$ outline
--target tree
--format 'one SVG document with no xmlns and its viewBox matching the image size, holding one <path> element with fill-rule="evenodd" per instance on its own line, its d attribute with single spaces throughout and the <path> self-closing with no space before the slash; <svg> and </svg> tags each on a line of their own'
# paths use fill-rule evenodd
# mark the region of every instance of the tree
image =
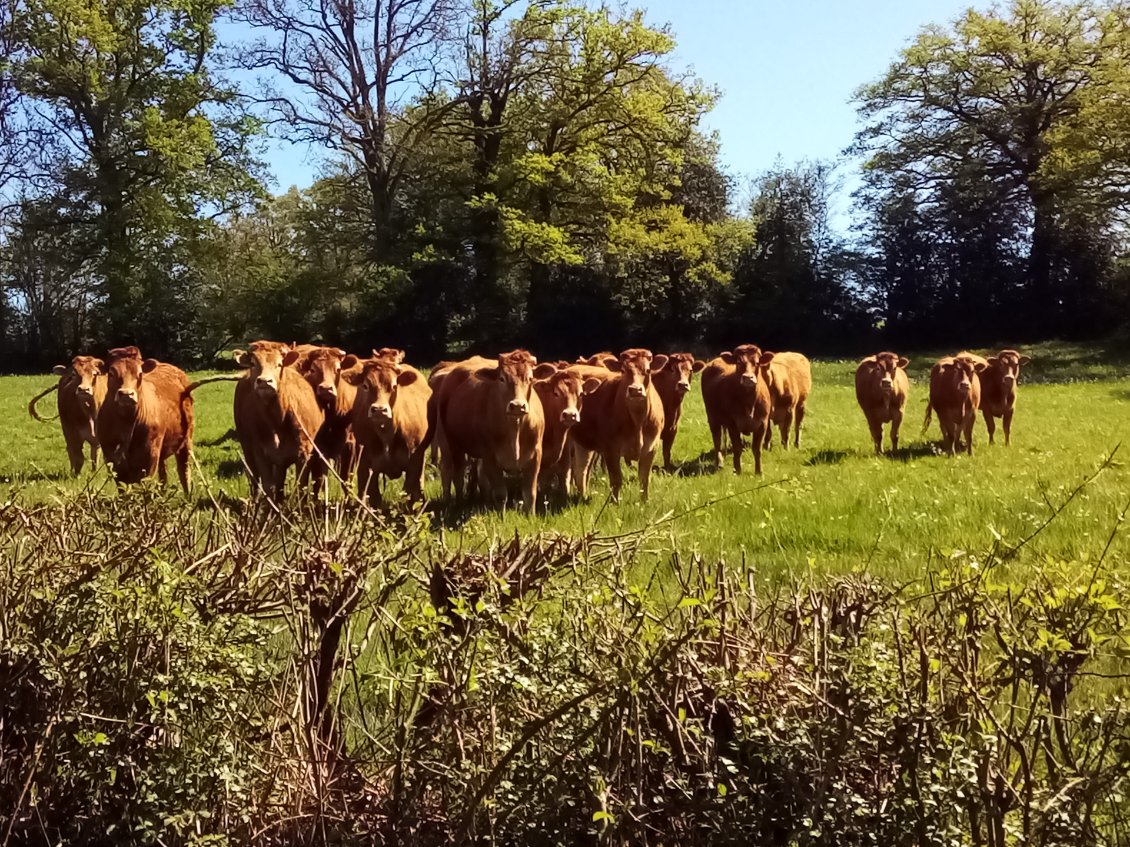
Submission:
<svg viewBox="0 0 1130 847">
<path fill-rule="evenodd" d="M 273 71 L 284 83 L 284 88 L 271 87 L 265 98 L 277 117 L 302 138 L 343 153 L 363 175 L 370 194 L 374 258 L 391 263 L 393 205 L 409 154 L 431 132 L 440 116 L 452 104 L 430 98 L 437 90 L 443 49 L 450 36 L 456 0 L 245 0 L 237 8 L 237 17 L 262 35 L 244 49 L 243 64 L 250 69 Z M 417 108 L 404 108 L 413 99 Z"/>
<path fill-rule="evenodd" d="M 860 111 L 867 124 L 857 137 L 857 148 L 870 154 L 866 169 L 886 176 L 903 191 L 928 192 L 954 179 L 956 165 L 976 159 L 985 179 L 997 181 L 1018 193 L 1028 206 L 1030 232 L 1027 280 L 1032 323 L 1050 329 L 1060 310 L 1053 284 L 1064 259 L 1064 233 L 1067 208 L 1077 204 L 1107 208 L 1125 201 L 1125 177 L 1130 160 L 1126 113 L 1130 82 L 1130 10 L 1120 5 L 1064 4 L 1048 0 L 1014 0 L 1006 9 L 982 13 L 970 10 L 950 28 L 927 27 L 880 80 L 859 90 Z"/>
<path fill-rule="evenodd" d="M 54 161 L 56 206 L 71 215 L 53 222 L 85 233 L 88 250 L 96 252 L 100 302 L 107 340 L 150 338 L 163 353 L 169 333 L 162 328 L 171 314 L 156 305 L 168 288 L 185 279 L 184 256 L 177 256 L 176 245 L 196 236 L 192 231 L 200 209 L 215 216 L 242 205 L 259 190 L 248 145 L 257 127 L 238 107 L 236 93 L 215 77 L 209 64 L 215 49 L 214 20 L 226 0 L 122 0 L 109 4 L 95 0 L 25 0 L 14 17 L 15 48 L 10 65 L 19 93 L 50 127 L 59 147 Z"/>
</svg>

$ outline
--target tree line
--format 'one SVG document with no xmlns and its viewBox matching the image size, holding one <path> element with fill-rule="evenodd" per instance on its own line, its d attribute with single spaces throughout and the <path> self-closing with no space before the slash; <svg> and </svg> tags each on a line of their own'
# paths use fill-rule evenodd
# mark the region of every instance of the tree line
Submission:
<svg viewBox="0 0 1130 847">
<path fill-rule="evenodd" d="M 322 341 L 361 351 L 383 345 L 405 347 L 421 363 L 459 352 L 524 345 L 550 357 L 639 344 L 692 348 L 749 341 L 821 352 L 851 352 L 874 347 L 1098 337 L 1125 325 L 1130 291 L 1130 107 L 1130 12 L 1120 4 L 1025 0 L 924 28 L 882 76 L 858 89 L 859 129 L 842 162 L 781 162 L 745 183 L 725 171 L 704 120 L 720 93 L 671 62 L 676 37 L 639 12 L 554 0 L 0 0 L 0 347 L 7 369 L 44 367 L 77 352 L 128 342 L 183 364 L 209 362 L 230 345 L 254 337 Z M 261 147 L 270 132 L 321 150 L 319 179 L 272 197 Z M 833 211 L 846 205 L 849 225 Z"/>
</svg>

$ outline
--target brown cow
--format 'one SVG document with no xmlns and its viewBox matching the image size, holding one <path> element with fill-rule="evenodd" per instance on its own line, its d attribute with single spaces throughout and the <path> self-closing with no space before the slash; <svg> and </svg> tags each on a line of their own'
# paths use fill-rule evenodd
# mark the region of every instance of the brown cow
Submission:
<svg viewBox="0 0 1130 847">
<path fill-rule="evenodd" d="M 899 433 L 909 392 L 909 382 L 905 369 L 909 364 L 909 360 L 890 352 L 881 352 L 861 360 L 856 372 L 855 383 L 857 400 L 867 419 L 877 456 L 882 453 L 883 423 L 890 423 L 890 435 L 892 450 L 898 450 Z"/>
<path fill-rule="evenodd" d="M 575 364 L 596 367 L 604 367 L 608 361 L 617 361 L 616 355 L 609 351 L 604 351 L 585 357 L 577 357 Z"/>
<path fill-rule="evenodd" d="M 178 368 L 151 358 L 143 360 L 137 346 L 110 349 L 107 359 L 107 396 L 98 413 L 96 428 L 98 441 L 119 482 L 128 484 L 137 482 L 156 473 L 163 484 L 167 481 L 166 463 L 169 456 L 175 456 L 179 480 L 185 492 L 189 491 L 194 421 L 194 406 L 186 374 Z"/>
<path fill-rule="evenodd" d="M 980 374 L 981 390 L 981 402 L 980 406 L 987 430 L 990 444 L 994 443 L 996 424 L 995 418 L 1001 417 L 1006 446 L 1010 445 L 1011 425 L 1017 397 L 1017 388 L 1021 367 L 1030 363 L 1030 358 L 1011 349 L 1004 349 L 996 356 L 987 359 L 965 352 L 959 353 L 958 357 L 965 357 L 985 363 L 986 369 Z"/>
<path fill-rule="evenodd" d="M 654 356 L 648 349 L 634 348 L 623 352 L 618 359 L 609 359 L 604 362 L 613 375 L 601 382 L 585 399 L 585 412 L 581 420 L 571 431 L 573 446 L 573 476 L 582 497 L 586 496 L 589 471 L 594 453 L 600 453 L 608 470 L 612 499 L 618 501 L 622 483 L 621 459 L 637 460 L 642 502 L 648 500 L 650 471 L 664 425 L 663 405 L 652 379 L 652 373 L 662 369 L 667 363 L 667 355 Z"/>
<path fill-rule="evenodd" d="M 664 466 L 668 470 L 675 469 L 671 457 L 672 446 L 677 436 L 683 401 L 690 389 L 693 374 L 702 372 L 706 364 L 689 353 L 668 354 L 666 366 L 659 370 L 653 370 L 652 375 L 653 382 L 662 402 L 665 425 L 661 436 Z"/>
<path fill-rule="evenodd" d="M 525 350 L 514 350 L 493 361 L 477 357 L 457 363 L 444 363 L 433 373 L 431 381 L 433 393 L 428 405 L 428 433 L 424 447 L 435 438 L 442 439 L 440 463 L 445 495 L 449 496 L 454 484 L 456 499 L 463 499 L 465 470 L 468 458 L 482 460 L 481 476 L 490 483 L 490 489 L 499 490 L 504 473 L 521 474 L 524 506 L 531 513 L 535 507 L 541 458 L 544 417 L 540 400 L 533 389 L 535 358 Z"/>
<path fill-rule="evenodd" d="M 772 424 L 779 426 L 782 449 L 788 449 L 790 425 L 793 431 L 794 447 L 799 448 L 802 423 L 806 412 L 806 402 L 812 386 L 811 367 L 809 360 L 801 354 L 792 352 L 776 352 L 765 375 L 772 402 L 769 424 L 766 428 L 764 447 L 769 450 L 772 440 Z"/>
<path fill-rule="evenodd" d="M 349 355 L 341 364 L 346 373 L 343 379 L 355 387 L 356 401 L 353 407 L 353 428 L 358 444 L 358 497 L 372 503 L 380 499 L 380 477 L 397 478 L 405 474 L 405 492 L 413 499 L 423 498 L 424 441 L 427 431 L 427 405 L 432 392 L 419 370 L 397 363 L 397 357 L 376 355 L 370 360 L 360 361 Z"/>
<path fill-rule="evenodd" d="M 356 446 L 352 425 L 356 389 L 345 373 L 349 368 L 343 368 L 343 362 L 347 357 L 345 351 L 331 347 L 318 347 L 306 352 L 294 366 L 312 387 L 319 406 L 323 412 L 324 420 L 315 437 L 315 450 L 310 460 L 303 470 L 303 483 L 307 477 L 312 478 L 314 494 L 319 494 L 331 462 L 342 482 L 348 482 L 355 464 Z M 351 361 L 356 364 L 356 356 Z"/>
<path fill-rule="evenodd" d="M 57 391 L 57 410 L 72 471 L 77 476 L 81 471 L 85 462 L 84 445 L 89 445 L 91 466 L 97 467 L 99 445 L 96 433 L 96 419 L 107 392 L 107 381 L 104 361 L 88 356 L 75 356 L 69 365 L 56 365 L 52 372 L 60 377 L 58 383 L 50 389 L 36 396 L 29 404 L 29 412 L 36 420 L 45 421 L 36 410 L 36 402 L 51 391 Z"/>
<path fill-rule="evenodd" d="M 972 455 L 973 451 L 972 434 L 977 411 L 980 403 L 981 389 L 979 375 L 988 366 L 983 362 L 967 357 L 943 357 L 931 368 L 930 395 L 923 427 L 923 434 L 928 430 L 932 412 L 936 410 L 943 437 L 943 449 L 952 455 L 959 449 L 965 449 Z M 964 432 L 965 444 L 961 444 L 961 436 Z"/>
<path fill-rule="evenodd" d="M 538 364 L 534 371 L 535 380 L 534 387 L 542 403 L 545 422 L 542 451 L 540 488 L 545 489 L 552 477 L 561 477 L 563 493 L 568 494 L 569 480 L 569 432 L 581 420 L 585 396 L 597 389 L 603 380 L 592 377 L 586 377 L 568 367 L 559 370 L 556 365 Z M 611 372 L 605 371 L 605 376 L 611 376 Z"/>
<path fill-rule="evenodd" d="M 722 435 L 725 430 L 729 435 L 733 450 L 733 464 L 735 473 L 741 473 L 742 434 L 751 434 L 756 474 L 761 474 L 761 454 L 772 403 L 771 397 L 765 374 L 774 356 L 773 352 L 762 352 L 757 345 L 745 344 L 723 353 L 706 365 L 702 378 L 702 391 L 708 422 L 713 440 L 716 464 L 722 465 Z"/>
<path fill-rule="evenodd" d="M 293 366 L 303 355 L 288 345 L 269 341 L 255 341 L 248 351 L 235 350 L 232 356 L 248 372 L 236 385 L 234 400 L 235 428 L 241 444 L 253 492 L 261 488 L 273 500 L 282 496 L 288 467 L 295 465 L 304 468 L 312 455 L 315 437 L 325 418 L 310 385 Z"/>
</svg>

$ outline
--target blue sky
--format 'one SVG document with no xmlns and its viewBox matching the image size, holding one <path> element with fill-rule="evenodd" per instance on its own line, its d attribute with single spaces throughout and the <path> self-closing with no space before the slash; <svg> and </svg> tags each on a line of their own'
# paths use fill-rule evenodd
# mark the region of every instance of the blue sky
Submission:
<svg viewBox="0 0 1130 847">
<path fill-rule="evenodd" d="M 850 98 L 858 86 L 877 77 L 925 23 L 948 23 L 972 3 L 967 0 L 718 0 L 639 0 L 629 5 L 643 7 L 651 24 L 669 23 L 678 43 L 674 65 L 691 69 L 706 82 L 720 89 L 722 97 L 705 123 L 721 136 L 723 165 L 736 177 L 755 174 L 773 165 L 778 156 L 788 164 L 803 159 L 834 159 L 851 141 L 857 124 Z M 270 143 L 267 157 L 279 190 L 310 184 L 316 171 L 317 153 L 280 141 Z"/>
</svg>

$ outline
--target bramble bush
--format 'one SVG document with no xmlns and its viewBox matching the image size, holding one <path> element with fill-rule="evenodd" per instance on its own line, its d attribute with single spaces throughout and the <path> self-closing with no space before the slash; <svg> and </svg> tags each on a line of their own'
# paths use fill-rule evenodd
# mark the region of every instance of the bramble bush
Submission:
<svg viewBox="0 0 1130 847">
<path fill-rule="evenodd" d="M 646 535 L 514 538 L 477 551 L 447 549 L 423 514 L 304 502 L 279 510 L 253 501 L 202 510 L 145 484 L 110 498 L 89 491 L 45 506 L 0 508 L 0 819 L 4 844 L 483 844 L 1056 845 L 1122 844 L 1129 821 L 1126 591 L 1116 561 L 1044 562 L 1015 577 L 1018 546 L 933 561 L 922 579 L 899 587 L 857 575 L 767 587 L 746 562 L 712 562 L 676 554 L 659 563 L 641 553 Z"/>
</svg>

